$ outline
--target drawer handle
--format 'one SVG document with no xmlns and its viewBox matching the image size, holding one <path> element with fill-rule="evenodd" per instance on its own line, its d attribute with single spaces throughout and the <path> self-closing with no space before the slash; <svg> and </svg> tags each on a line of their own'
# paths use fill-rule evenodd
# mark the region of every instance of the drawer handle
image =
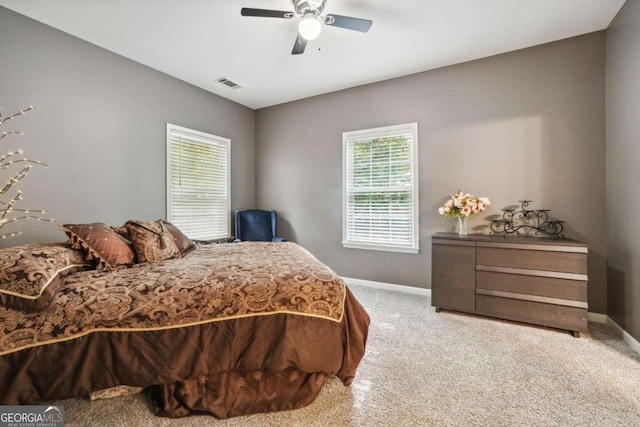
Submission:
<svg viewBox="0 0 640 427">
<path fill-rule="evenodd" d="M 584 274 L 570 273 L 550 271 L 540 270 L 523 269 L 519 268 L 503 267 L 480 265 L 476 265 L 476 271 L 482 271 L 512 274 L 542 277 L 565 279 L 581 281 L 588 281 L 588 275 Z"/>
<path fill-rule="evenodd" d="M 507 243 L 483 242 L 479 242 L 475 245 L 479 247 L 496 248 L 530 250 L 548 251 L 555 252 L 579 253 L 588 254 L 588 247 L 584 246 L 573 246 L 532 244 L 526 243 L 527 244 Z"/>
</svg>

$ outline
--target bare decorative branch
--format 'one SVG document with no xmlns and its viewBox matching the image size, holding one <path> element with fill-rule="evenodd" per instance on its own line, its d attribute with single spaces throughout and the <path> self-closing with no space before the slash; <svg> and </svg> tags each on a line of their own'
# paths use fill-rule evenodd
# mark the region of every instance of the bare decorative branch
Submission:
<svg viewBox="0 0 640 427">
<path fill-rule="evenodd" d="M 0 126 L 6 122 L 6 121 L 15 119 L 17 117 L 27 113 L 28 112 L 36 108 L 34 107 L 36 106 L 29 106 L 28 108 L 5 118 L 2 118 L 1 113 L 0 114 Z"/>
<path fill-rule="evenodd" d="M 22 150 L 10 151 L 0 157 L 0 170 L 9 170 L 15 167 L 16 164 L 20 164 L 21 169 L 16 173 L 10 175 L 4 186 L 0 190 L 0 199 L 4 196 L 9 197 L 8 194 L 19 181 L 23 179 L 34 166 L 43 166 L 48 168 L 48 164 L 26 158 L 18 158 L 17 156 L 22 155 Z M 0 200 L 0 230 L 8 224 L 22 220 L 30 219 L 51 222 L 55 219 L 44 219 L 39 215 L 46 214 L 46 210 L 20 209 L 14 206 L 23 199 L 23 192 L 19 189 L 14 196 L 9 198 L 9 201 Z M 29 107 L 19 112 L 4 118 L 0 111 L 0 128 L 6 122 L 14 119 L 34 109 L 34 105 Z M 22 131 L 0 131 L 0 140 L 10 135 L 23 135 Z M 0 234 L 0 239 L 6 239 L 21 234 L 21 231 Z"/>
</svg>

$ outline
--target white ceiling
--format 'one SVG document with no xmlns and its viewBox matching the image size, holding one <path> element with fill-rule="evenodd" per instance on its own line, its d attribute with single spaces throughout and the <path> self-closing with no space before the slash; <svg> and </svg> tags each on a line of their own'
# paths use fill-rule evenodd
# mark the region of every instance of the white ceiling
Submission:
<svg viewBox="0 0 640 427">
<path fill-rule="evenodd" d="M 291 0 L 0 0 L 1 5 L 121 55 L 254 109 L 489 56 L 604 29 L 608 26 L 626 0 L 327 0 L 325 12 L 374 20 L 368 34 L 325 26 L 319 38 L 308 44 L 305 54 L 294 56 L 290 54 L 297 32 L 297 20 L 245 17 L 240 16 L 241 7 L 284 10 L 293 10 Z M 231 89 L 214 81 L 223 76 L 242 85 L 241 89 Z"/>
</svg>

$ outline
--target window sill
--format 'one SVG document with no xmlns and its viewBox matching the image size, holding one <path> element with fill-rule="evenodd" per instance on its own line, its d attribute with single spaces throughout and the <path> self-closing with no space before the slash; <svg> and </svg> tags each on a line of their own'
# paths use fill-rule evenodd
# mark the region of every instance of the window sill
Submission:
<svg viewBox="0 0 640 427">
<path fill-rule="evenodd" d="M 380 251 L 393 252 L 404 253 L 419 254 L 419 247 L 408 247 L 386 246 L 382 245 L 362 244 L 345 242 L 341 242 L 344 248 L 359 249 Z"/>
</svg>

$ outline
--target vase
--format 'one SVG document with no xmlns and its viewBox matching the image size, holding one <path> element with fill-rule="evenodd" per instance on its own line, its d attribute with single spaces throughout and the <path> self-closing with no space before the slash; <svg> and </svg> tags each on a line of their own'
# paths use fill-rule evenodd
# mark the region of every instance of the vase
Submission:
<svg viewBox="0 0 640 427">
<path fill-rule="evenodd" d="M 469 217 L 467 216 L 459 216 L 458 219 L 458 234 L 461 236 L 466 236 L 468 233 L 468 221 Z"/>
</svg>

